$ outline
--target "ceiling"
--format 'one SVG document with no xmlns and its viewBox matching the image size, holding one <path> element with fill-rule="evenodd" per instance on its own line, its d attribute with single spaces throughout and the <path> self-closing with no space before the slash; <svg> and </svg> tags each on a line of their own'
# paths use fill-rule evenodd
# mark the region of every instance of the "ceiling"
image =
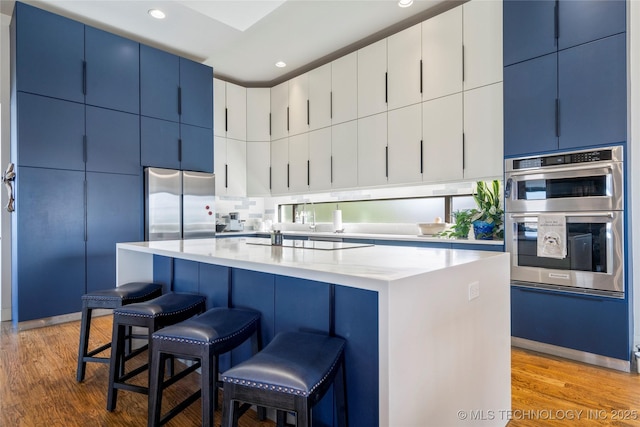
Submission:
<svg viewBox="0 0 640 427">
<path fill-rule="evenodd" d="M 407 8 L 399 8 L 395 0 L 148 0 L 25 0 L 24 2 L 85 23 L 177 54 L 212 66 L 217 77 L 246 86 L 271 86 L 448 9 L 463 2 L 452 0 L 414 0 L 414 4 Z M 0 0 L 0 13 L 11 15 L 15 0 Z M 159 8 L 167 14 L 164 20 L 152 19 L 147 12 L 151 8 Z M 275 68 L 276 61 L 286 61 L 287 68 Z"/>
</svg>

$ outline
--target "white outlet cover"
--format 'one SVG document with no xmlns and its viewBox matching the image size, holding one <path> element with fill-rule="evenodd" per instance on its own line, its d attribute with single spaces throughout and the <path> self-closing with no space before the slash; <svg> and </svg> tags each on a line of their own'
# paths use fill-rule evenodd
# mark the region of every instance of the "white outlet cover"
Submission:
<svg viewBox="0 0 640 427">
<path fill-rule="evenodd" d="M 468 297 L 469 301 L 470 301 L 479 297 L 480 295 L 480 285 L 478 281 L 474 281 L 468 285 Z"/>
</svg>

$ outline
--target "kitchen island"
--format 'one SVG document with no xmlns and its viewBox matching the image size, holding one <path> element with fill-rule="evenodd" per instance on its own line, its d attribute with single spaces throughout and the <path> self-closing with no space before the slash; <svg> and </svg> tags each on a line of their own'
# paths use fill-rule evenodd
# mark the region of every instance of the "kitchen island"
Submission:
<svg viewBox="0 0 640 427">
<path fill-rule="evenodd" d="M 268 245 L 266 239 L 237 237 L 232 239 L 215 239 L 122 243 L 117 246 L 117 283 L 154 279 L 177 291 L 198 292 L 207 295 L 209 306 L 232 304 L 258 309 L 262 314 L 263 339 L 266 344 L 279 331 L 301 329 L 328 332 L 332 328 L 349 343 L 346 350 L 347 392 L 351 426 L 378 426 L 401 427 L 468 425 L 505 426 L 511 409 L 509 267 L 508 254 L 498 252 L 362 245 L 339 246 L 330 242 L 319 242 L 318 247 L 278 247 Z M 334 423 L 330 392 L 314 413 L 324 425 Z M 240 349 L 230 356 L 234 364 L 248 357 L 247 349 Z M 222 369 L 232 361 L 221 361 Z"/>
</svg>

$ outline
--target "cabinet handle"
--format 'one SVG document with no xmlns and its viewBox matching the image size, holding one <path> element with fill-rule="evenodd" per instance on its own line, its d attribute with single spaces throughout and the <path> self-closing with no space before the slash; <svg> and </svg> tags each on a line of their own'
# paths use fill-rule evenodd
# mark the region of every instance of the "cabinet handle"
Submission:
<svg viewBox="0 0 640 427">
<path fill-rule="evenodd" d="M 307 124 L 309 127 L 310 123 L 310 102 L 311 101 L 307 100 Z"/>
<path fill-rule="evenodd" d="M 466 145 L 465 134 L 463 131 L 462 138 L 462 166 L 464 172 L 465 166 L 465 157 Z"/>
<path fill-rule="evenodd" d="M 182 162 L 182 139 L 179 139 L 178 142 L 178 161 L 181 162 Z"/>
<path fill-rule="evenodd" d="M 464 83 L 465 79 L 465 48 L 463 44 L 462 49 L 462 80 Z"/>
<path fill-rule="evenodd" d="M 388 103 L 388 72 L 385 72 L 385 103 Z"/>
<path fill-rule="evenodd" d="M 289 131 L 289 127 L 290 123 L 289 118 L 290 120 L 289 115 L 289 107 L 287 107 L 287 116 L 286 118 L 287 122 L 287 126 L 286 130 Z"/>
<path fill-rule="evenodd" d="M 330 159 L 330 182 L 333 183 L 333 157 L 331 154 Z"/>
<path fill-rule="evenodd" d="M 271 191 L 272 187 L 272 168 L 270 165 L 269 170 L 269 188 Z"/>
<path fill-rule="evenodd" d="M 86 165 L 87 161 L 87 136 L 85 135 L 83 135 L 83 161 Z"/>
<path fill-rule="evenodd" d="M 560 137 L 560 101 L 558 97 L 555 101 L 555 129 L 556 137 Z"/>
<path fill-rule="evenodd" d="M 389 172 L 389 157 L 388 146 L 385 146 L 385 177 L 388 178 Z"/>
<path fill-rule="evenodd" d="M 272 116 L 270 112 L 269 114 L 269 134 L 271 137 L 272 133 Z"/>
<path fill-rule="evenodd" d="M 287 188 L 291 187 L 290 186 L 290 165 L 288 162 L 287 167 Z"/>
<path fill-rule="evenodd" d="M 420 92 L 422 95 L 423 91 L 423 61 L 421 58 L 419 66 L 419 76 Z"/>
<path fill-rule="evenodd" d="M 228 164 L 225 164 L 225 188 L 228 188 Z"/>
<path fill-rule="evenodd" d="M 83 61 L 82 68 L 82 89 L 83 95 L 86 95 L 87 91 L 87 65 L 86 61 Z"/>
<path fill-rule="evenodd" d="M 420 143 L 420 172 L 421 174 L 424 173 L 423 162 L 423 140 L 421 140 Z"/>
<path fill-rule="evenodd" d="M 331 90 L 330 95 L 330 117 L 332 120 L 333 116 L 333 93 Z"/>
<path fill-rule="evenodd" d="M 182 94 L 181 87 L 178 87 L 178 115 L 182 115 Z"/>
<path fill-rule="evenodd" d="M 88 184 L 86 178 L 85 179 L 83 183 L 83 189 L 84 195 L 83 193 L 84 201 L 84 241 L 86 242 L 88 239 L 88 223 L 87 217 L 88 209 L 87 211 L 88 199 Z"/>
<path fill-rule="evenodd" d="M 311 185 L 310 184 L 310 160 L 307 160 L 307 186 Z"/>
<path fill-rule="evenodd" d="M 554 39 L 555 37 L 556 47 L 559 37 L 559 1 L 557 0 L 555 1 L 554 12 Z"/>
<path fill-rule="evenodd" d="M 225 108 L 225 132 L 228 132 L 228 108 Z"/>
</svg>

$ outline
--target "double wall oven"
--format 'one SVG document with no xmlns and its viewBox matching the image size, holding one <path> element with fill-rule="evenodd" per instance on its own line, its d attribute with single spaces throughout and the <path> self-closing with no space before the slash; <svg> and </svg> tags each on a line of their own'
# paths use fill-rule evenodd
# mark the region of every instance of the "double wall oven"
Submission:
<svg viewBox="0 0 640 427">
<path fill-rule="evenodd" d="M 511 253 L 511 279 L 512 285 L 559 290 L 570 292 L 624 298 L 624 206 L 623 151 L 621 146 L 507 160 L 505 167 L 505 249 Z M 559 233 L 546 233 L 549 220 L 554 221 Z M 543 251 L 551 243 L 562 249 L 551 254 Z"/>
</svg>

